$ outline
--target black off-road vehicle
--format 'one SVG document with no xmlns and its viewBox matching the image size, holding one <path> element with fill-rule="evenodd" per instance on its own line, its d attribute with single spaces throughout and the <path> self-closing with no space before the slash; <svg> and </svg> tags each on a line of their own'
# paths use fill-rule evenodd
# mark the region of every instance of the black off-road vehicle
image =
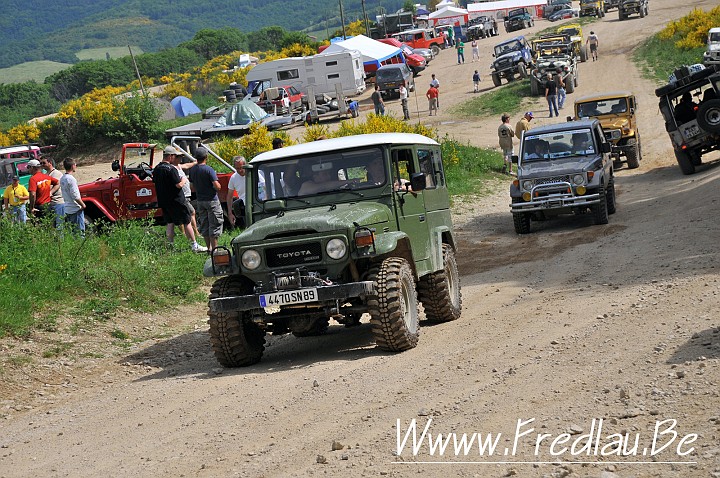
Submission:
<svg viewBox="0 0 720 478">
<path fill-rule="evenodd" d="M 701 65 L 694 65 L 690 67 L 686 66 L 676 69 L 667 85 L 658 88 L 655 92 L 659 99 L 659 108 L 665 121 L 665 128 L 670 137 L 676 158 L 682 172 L 687 175 L 694 173 L 697 166 L 702 163 L 701 157 L 711 151 L 720 149 L 720 72 L 715 68 L 705 68 Z"/>
<path fill-rule="evenodd" d="M 633 14 L 638 14 L 642 19 L 649 14 L 648 0 L 620 0 L 618 7 L 619 20 L 625 20 L 629 16 Z"/>
</svg>

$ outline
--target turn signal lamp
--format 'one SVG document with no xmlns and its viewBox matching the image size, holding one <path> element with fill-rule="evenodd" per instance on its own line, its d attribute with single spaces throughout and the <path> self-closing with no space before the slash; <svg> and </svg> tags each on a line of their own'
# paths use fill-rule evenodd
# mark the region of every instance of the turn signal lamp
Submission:
<svg viewBox="0 0 720 478">
<path fill-rule="evenodd" d="M 219 266 L 221 267 L 230 265 L 230 260 L 231 256 L 228 250 L 218 249 L 213 252 L 212 260 L 215 266 Z"/>
<path fill-rule="evenodd" d="M 587 173 L 588 181 L 591 181 L 594 176 L 594 172 L 592 171 L 590 171 Z"/>
</svg>

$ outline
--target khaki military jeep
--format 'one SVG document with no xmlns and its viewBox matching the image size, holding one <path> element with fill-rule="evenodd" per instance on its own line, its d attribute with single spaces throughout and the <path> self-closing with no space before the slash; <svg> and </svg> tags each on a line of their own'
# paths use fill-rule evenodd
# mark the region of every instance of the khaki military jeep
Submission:
<svg viewBox="0 0 720 478">
<path fill-rule="evenodd" d="M 597 118 L 600 122 L 606 138 L 612 145 L 611 154 L 616 166 L 625 162 L 630 170 L 638 167 L 641 156 L 641 147 L 640 136 L 636 116 L 637 102 L 633 92 L 620 92 L 602 93 L 583 97 L 576 100 L 574 105 L 575 119 L 588 118 Z"/>
</svg>

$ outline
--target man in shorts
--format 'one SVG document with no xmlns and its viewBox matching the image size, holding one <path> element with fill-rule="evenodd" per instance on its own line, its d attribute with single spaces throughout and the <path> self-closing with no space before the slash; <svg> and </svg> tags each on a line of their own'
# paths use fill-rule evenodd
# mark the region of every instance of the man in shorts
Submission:
<svg viewBox="0 0 720 478">
<path fill-rule="evenodd" d="M 592 30 L 586 41 L 589 46 L 591 54 L 593 61 L 595 61 L 598 59 L 598 55 L 597 51 L 599 46 L 599 41 L 597 35 Z"/>
<path fill-rule="evenodd" d="M 158 203 L 163 212 L 163 218 L 166 223 L 166 237 L 169 245 L 173 245 L 175 234 L 175 225 L 181 226 L 185 235 L 188 239 L 194 252 L 206 252 L 207 248 L 198 244 L 191 223 L 191 211 L 184 192 L 183 187 L 188 179 L 181 175 L 177 168 L 181 155 L 173 146 L 169 146 L 164 149 L 162 162 L 157 165 L 153 172 L 153 180 L 155 184 Z"/>
<path fill-rule="evenodd" d="M 515 133 L 513 129 L 510 125 L 510 115 L 506 113 L 501 116 L 501 124 L 498 129 L 499 145 L 503 153 L 504 164 L 502 169 L 503 174 L 512 174 L 513 137 L 515 137 Z"/>
<path fill-rule="evenodd" d="M 223 230 L 224 215 L 221 203 L 217 193 L 221 188 L 215 169 L 206 164 L 208 153 L 204 147 L 198 147 L 194 156 L 198 163 L 189 170 L 188 176 L 196 192 L 197 208 L 196 212 L 199 229 L 204 238 L 207 247 L 212 251 L 217 247 L 219 238 Z"/>
</svg>

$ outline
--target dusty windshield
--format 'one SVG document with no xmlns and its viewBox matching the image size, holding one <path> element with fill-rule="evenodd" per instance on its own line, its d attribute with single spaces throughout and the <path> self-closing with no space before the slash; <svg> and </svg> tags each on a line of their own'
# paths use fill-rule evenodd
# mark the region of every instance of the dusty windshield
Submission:
<svg viewBox="0 0 720 478">
<path fill-rule="evenodd" d="M 587 129 L 572 130 L 525 136 L 523 143 L 522 161 L 529 161 L 550 160 L 574 156 L 593 156 L 597 154 L 597 149 L 594 143 L 591 130 Z"/>
<path fill-rule="evenodd" d="M 608 99 L 599 101 L 593 101 L 577 104 L 577 111 L 578 117 L 592 117 L 610 114 L 622 114 L 628 112 L 627 99 L 623 97 L 623 98 Z"/>
<path fill-rule="evenodd" d="M 345 151 L 339 151 L 320 153 L 313 155 L 256 164 L 258 172 L 257 196 L 261 201 L 329 194 L 333 192 L 349 192 L 360 191 L 381 186 L 386 183 L 387 173 L 382 149 L 377 147 Z"/>
<path fill-rule="evenodd" d="M 510 17 L 520 16 L 526 13 L 525 10 L 526 9 L 516 9 L 514 10 L 510 10 L 508 14 L 509 18 Z"/>
<path fill-rule="evenodd" d="M 515 41 L 495 46 L 495 57 L 500 56 L 509 53 L 513 51 L 518 51 L 522 50 L 522 44 L 518 41 Z"/>
</svg>

